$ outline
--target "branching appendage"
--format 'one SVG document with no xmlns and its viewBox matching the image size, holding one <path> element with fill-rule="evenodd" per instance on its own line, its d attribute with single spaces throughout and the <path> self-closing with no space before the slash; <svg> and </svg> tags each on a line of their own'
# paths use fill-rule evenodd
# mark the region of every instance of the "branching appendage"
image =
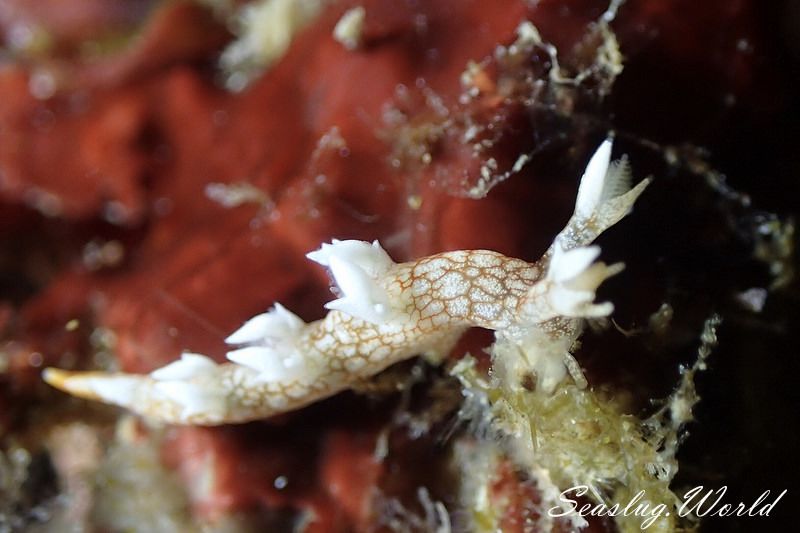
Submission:
<svg viewBox="0 0 800 533">
<path fill-rule="evenodd" d="M 230 363 L 219 364 L 204 355 L 185 353 L 181 359 L 145 375 L 96 372 L 73 372 L 50 368 L 42 375 L 48 383 L 71 394 L 122 406 L 147 417 L 168 423 L 207 425 L 243 422 L 293 410 L 348 388 L 399 361 L 419 355 L 443 358 L 466 329 L 475 326 L 496 331 L 495 363 L 513 388 L 523 376 L 534 376 L 541 391 L 552 391 L 570 374 L 579 383 L 586 383 L 569 351 L 582 330 L 584 318 L 608 316 L 613 310 L 612 303 L 595 303 L 595 291 L 602 282 L 622 269 L 622 264 L 610 265 L 595 261 L 601 251 L 590 243 L 601 233 L 626 215 L 649 181 L 644 180 L 631 190 L 626 162 L 610 164 L 611 140 L 606 140 L 593 156 L 580 183 L 574 215 L 541 260 L 533 264 L 488 250 L 445 252 L 408 263 L 395 263 L 377 242 L 334 241 L 307 255 L 310 259 L 330 269 L 340 297 L 325 305 L 331 311 L 321 320 L 307 324 L 278 303 L 271 311 L 252 318 L 225 340 L 237 348 L 227 353 Z"/>
</svg>

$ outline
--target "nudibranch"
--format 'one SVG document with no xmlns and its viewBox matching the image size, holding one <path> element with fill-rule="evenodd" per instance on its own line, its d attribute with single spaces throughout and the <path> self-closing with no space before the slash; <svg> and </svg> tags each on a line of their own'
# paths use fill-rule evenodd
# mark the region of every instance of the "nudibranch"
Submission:
<svg viewBox="0 0 800 533">
<path fill-rule="evenodd" d="M 495 331 L 493 362 L 511 386 L 519 386 L 523 376 L 532 376 L 539 391 L 553 391 L 568 375 L 585 386 L 580 368 L 569 353 L 587 318 L 609 316 L 614 305 L 594 302 L 597 286 L 624 267 L 597 262 L 599 247 L 591 245 L 597 236 L 626 216 L 649 182 L 647 178 L 631 189 L 629 168 L 625 159 L 611 163 L 612 142 L 606 139 L 591 158 L 579 185 L 574 214 L 538 263 L 531 263 L 487 250 L 449 251 L 406 263 L 395 263 L 376 241 L 334 240 L 306 257 L 330 269 L 339 298 L 325 304 L 329 311 L 323 319 L 308 324 L 278 303 L 268 312 L 253 317 L 225 340 L 234 347 L 227 355 L 229 362 L 220 364 L 201 354 L 185 353 L 180 359 L 145 375 L 98 372 L 74 372 L 48 367 L 42 376 L 49 384 L 76 396 L 122 406 L 146 417 L 166 423 L 204 425 L 240 423 L 294 410 L 349 388 L 393 364 L 415 356 L 444 357 L 467 328 L 480 327 Z"/>
</svg>

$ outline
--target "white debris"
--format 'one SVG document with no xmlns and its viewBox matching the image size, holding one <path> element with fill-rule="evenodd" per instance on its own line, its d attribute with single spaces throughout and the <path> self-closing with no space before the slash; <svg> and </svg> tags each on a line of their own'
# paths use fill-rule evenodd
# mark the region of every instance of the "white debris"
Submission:
<svg viewBox="0 0 800 533">
<path fill-rule="evenodd" d="M 221 66 L 230 73 L 228 85 L 231 90 L 241 90 L 246 86 L 250 78 L 268 68 L 284 55 L 295 35 L 318 16 L 326 0 L 262 0 L 262 1 L 244 6 L 241 10 L 238 18 L 239 36 L 223 53 L 220 59 Z"/>
<path fill-rule="evenodd" d="M 334 39 L 340 43 L 348 50 L 354 50 L 360 45 L 366 10 L 360 6 L 349 10 L 343 15 L 334 28 L 333 35 Z"/>
</svg>

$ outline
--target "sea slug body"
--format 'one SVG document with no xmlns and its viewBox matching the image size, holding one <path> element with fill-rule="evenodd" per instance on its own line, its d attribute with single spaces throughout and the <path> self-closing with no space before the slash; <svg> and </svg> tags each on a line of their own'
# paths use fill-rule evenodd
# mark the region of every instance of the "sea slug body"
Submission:
<svg viewBox="0 0 800 533">
<path fill-rule="evenodd" d="M 50 368 L 42 375 L 48 383 L 71 394 L 122 406 L 148 418 L 167 423 L 205 425 L 240 423 L 294 410 L 349 388 L 393 364 L 421 354 L 444 357 L 467 328 L 480 327 L 495 331 L 494 363 L 504 369 L 504 379 L 519 381 L 523 375 L 534 375 L 538 389 L 551 392 L 570 375 L 580 384 L 586 383 L 569 351 L 588 318 L 608 316 L 614 310 L 611 302 L 595 303 L 595 291 L 602 282 L 623 268 L 596 261 L 601 249 L 591 244 L 597 236 L 625 216 L 650 181 L 645 179 L 632 189 L 626 161 L 610 163 L 612 143 L 606 139 L 592 157 L 581 180 L 573 216 L 538 263 L 530 263 L 487 250 L 463 250 L 442 253 L 405 263 L 395 263 L 377 241 L 332 240 L 307 257 L 330 270 L 341 296 L 325 305 L 330 310 L 324 318 L 308 324 L 277 302 L 269 312 L 255 316 L 225 340 L 234 347 L 227 355 L 228 363 L 219 364 L 201 354 L 183 354 L 180 359 L 146 375 L 97 372 L 74 372 Z"/>
</svg>

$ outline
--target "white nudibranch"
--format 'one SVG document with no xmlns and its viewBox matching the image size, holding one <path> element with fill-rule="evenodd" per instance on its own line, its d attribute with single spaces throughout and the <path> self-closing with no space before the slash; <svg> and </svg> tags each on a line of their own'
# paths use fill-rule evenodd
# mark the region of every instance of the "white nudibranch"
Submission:
<svg viewBox="0 0 800 533">
<path fill-rule="evenodd" d="M 494 330 L 493 365 L 509 387 L 518 387 L 524 377 L 533 376 L 541 392 L 551 392 L 570 375 L 581 386 L 586 382 L 570 351 L 587 318 L 608 316 L 614 310 L 611 302 L 595 303 L 596 289 L 624 266 L 596 262 L 600 248 L 590 245 L 596 237 L 626 215 L 649 182 L 647 178 L 631 189 L 626 160 L 610 164 L 611 140 L 598 147 L 581 179 L 574 214 L 539 262 L 530 263 L 487 250 L 445 252 L 406 263 L 395 263 L 377 241 L 335 240 L 308 254 L 308 258 L 330 269 L 338 298 L 325 305 L 330 310 L 324 318 L 308 324 L 278 303 L 268 312 L 251 318 L 225 340 L 235 348 L 227 353 L 228 362 L 220 364 L 203 355 L 186 353 L 178 360 L 145 375 L 98 372 L 76 372 L 47 368 L 42 376 L 50 384 L 73 395 L 119 405 L 151 419 L 167 423 L 209 425 L 246 422 L 290 411 L 354 386 L 395 363 L 421 354 L 444 357 L 467 328 L 478 327 Z"/>
</svg>

